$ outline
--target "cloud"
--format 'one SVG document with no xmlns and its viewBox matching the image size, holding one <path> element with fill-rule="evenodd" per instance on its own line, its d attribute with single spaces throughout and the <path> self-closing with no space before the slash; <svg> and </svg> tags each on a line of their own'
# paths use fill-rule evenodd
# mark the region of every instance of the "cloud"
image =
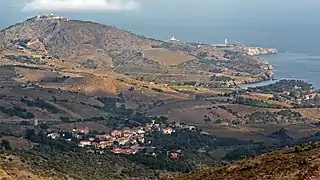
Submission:
<svg viewBox="0 0 320 180">
<path fill-rule="evenodd" d="M 71 11 L 81 11 L 79 12 L 87 11 L 110 12 L 130 11 L 138 8 L 140 4 L 135 0 L 31 0 L 27 3 L 26 3 L 22 10 L 22 11 L 27 12 L 44 12 L 53 11 L 57 12 L 64 11 L 70 12 Z"/>
</svg>

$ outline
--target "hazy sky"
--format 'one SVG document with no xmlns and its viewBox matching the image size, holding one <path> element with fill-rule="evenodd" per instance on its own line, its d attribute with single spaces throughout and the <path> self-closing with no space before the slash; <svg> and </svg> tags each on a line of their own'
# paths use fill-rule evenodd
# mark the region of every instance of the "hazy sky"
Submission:
<svg viewBox="0 0 320 180">
<path fill-rule="evenodd" d="M 295 19 L 300 20 L 312 18 L 313 14 L 318 17 L 318 11 L 320 4 L 320 0 L 254 0 L 0 0 L 1 26 L 18 21 L 27 17 L 41 12 L 46 13 L 55 12 L 58 14 L 68 15 L 78 19 L 91 19 L 101 21 L 108 21 L 113 19 L 120 20 L 134 20 L 139 21 L 144 19 L 149 20 L 158 20 L 150 23 L 167 23 L 171 21 L 181 21 L 178 23 L 190 23 L 190 20 L 195 21 L 192 23 L 206 23 L 204 19 L 220 21 L 233 20 L 248 20 L 243 23 L 253 23 L 259 20 L 264 21 Z"/>
<path fill-rule="evenodd" d="M 303 45 L 307 51 L 319 52 L 315 47 L 320 47 L 320 24 L 318 20 L 320 15 L 319 10 L 320 4 L 320 0 L 212 0 L 0 0 L 0 28 L 4 28 L 14 23 L 25 20 L 27 18 L 42 13 L 53 13 L 59 15 L 65 16 L 71 19 L 93 20 L 105 24 L 114 25 L 118 27 L 128 29 L 140 34 L 162 39 L 174 35 L 187 41 L 218 42 L 222 43 L 224 38 L 228 37 L 230 41 L 239 41 L 247 43 L 268 46 L 274 46 L 284 49 L 289 49 L 293 51 L 301 50 Z"/>
</svg>

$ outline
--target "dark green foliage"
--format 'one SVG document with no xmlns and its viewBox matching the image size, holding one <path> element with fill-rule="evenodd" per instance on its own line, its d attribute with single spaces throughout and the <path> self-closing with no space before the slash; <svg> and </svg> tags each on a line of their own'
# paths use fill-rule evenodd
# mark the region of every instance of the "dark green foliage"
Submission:
<svg viewBox="0 0 320 180">
<path fill-rule="evenodd" d="M 56 149 L 56 147 L 51 145 L 40 145 L 42 146 L 35 147 L 31 150 L 28 151 L 24 150 L 19 150 L 15 151 L 16 154 L 22 156 L 28 163 L 31 168 L 44 176 L 56 177 L 54 178 L 59 179 L 63 177 L 70 177 L 77 180 L 90 179 L 98 180 L 131 179 L 139 178 L 142 179 L 155 179 L 154 173 L 150 170 L 147 170 L 134 164 L 129 162 L 123 158 L 109 154 L 97 155 L 99 154 L 87 154 L 83 152 L 71 151 L 67 151 Z"/>
<path fill-rule="evenodd" d="M 21 123 L 20 124 L 24 126 L 27 126 L 31 124 L 29 121 L 21 121 Z"/>
<path fill-rule="evenodd" d="M 156 156 L 150 155 L 146 155 L 142 153 L 139 153 L 135 155 L 130 155 L 126 156 L 127 159 L 136 163 L 139 164 L 146 166 L 152 169 L 162 170 L 166 170 L 174 172 L 189 172 L 195 168 L 195 166 L 192 162 L 188 161 L 188 158 L 181 156 L 180 155 L 178 159 L 172 159 L 168 157 L 165 153 L 159 153 L 158 152 Z"/>
<path fill-rule="evenodd" d="M 60 117 L 60 119 L 64 122 L 72 122 L 70 118 L 68 117 L 62 117 L 64 116 Z"/>
<path fill-rule="evenodd" d="M 162 89 L 156 88 L 152 88 L 150 89 L 156 92 L 162 93 L 164 91 Z"/>
<path fill-rule="evenodd" d="M 319 142 L 320 140 L 320 132 L 318 132 L 310 136 L 299 139 L 297 144 L 300 144 L 312 142 Z"/>
<path fill-rule="evenodd" d="M 288 143 L 294 139 L 292 138 L 287 134 L 287 130 L 283 128 L 280 129 L 274 132 L 267 136 L 271 138 L 280 140 L 282 144 Z"/>
<path fill-rule="evenodd" d="M 63 76 L 61 77 L 49 77 L 41 80 L 41 82 L 49 82 L 58 83 L 62 83 L 66 81 L 66 80 L 70 78 L 70 76 Z"/>
<path fill-rule="evenodd" d="M 9 141 L 6 140 L 2 140 L 0 143 L 0 149 L 3 148 L 7 150 L 12 150 L 11 146 Z"/>
<path fill-rule="evenodd" d="M 40 58 L 36 58 L 28 56 L 16 55 L 6 55 L 5 57 L 11 60 L 12 60 L 22 63 L 34 64 L 38 65 L 42 65 L 47 64 L 45 63 L 41 61 L 40 62 Z"/>
<path fill-rule="evenodd" d="M 26 104 L 28 105 L 26 106 L 31 106 L 31 107 L 33 106 L 41 108 L 53 113 L 61 113 L 62 111 L 51 104 L 46 102 L 45 101 L 38 98 L 39 99 L 34 100 L 30 100 L 23 98 L 22 97 L 20 101 Z"/>
<path fill-rule="evenodd" d="M 206 52 L 202 51 L 204 52 L 200 52 L 196 55 L 197 59 L 198 57 L 199 59 L 208 57 L 208 52 Z"/>
<path fill-rule="evenodd" d="M 46 129 L 50 128 L 50 125 L 46 123 L 42 123 L 38 125 L 40 126 L 39 127 L 44 130 L 48 130 Z"/>
<path fill-rule="evenodd" d="M 294 93 L 295 89 L 296 90 L 308 91 L 313 89 L 312 84 L 299 80 L 281 80 L 277 82 L 276 83 L 265 86 L 262 86 L 253 88 L 249 88 L 248 90 L 259 91 L 266 93 L 281 92 L 285 91 Z"/>
<path fill-rule="evenodd" d="M 162 44 L 158 45 L 153 45 L 150 47 L 155 48 L 171 48 L 169 47 L 173 44 L 172 43 L 164 42 Z"/>
<path fill-rule="evenodd" d="M 28 113 L 26 108 L 22 108 L 16 107 L 8 109 L 2 106 L 0 106 L 0 110 L 1 112 L 6 114 L 11 117 L 13 116 L 17 116 L 24 119 L 31 119 L 35 117 L 32 113 L 29 112 Z"/>
<path fill-rule="evenodd" d="M 20 64 L 13 66 L 16 67 L 24 68 L 34 70 L 47 70 L 45 68 L 37 67 L 28 66 L 24 65 L 18 65 Z"/>
<path fill-rule="evenodd" d="M 232 81 L 233 79 L 227 76 L 217 76 L 213 75 L 211 78 L 212 81 L 222 81 L 227 82 L 228 81 Z"/>
<path fill-rule="evenodd" d="M 266 102 L 262 100 L 251 99 L 241 98 L 243 97 L 238 97 L 235 101 L 236 104 L 241 104 L 250 106 L 266 108 L 283 108 L 282 106 L 275 104 L 271 104 Z"/>
<path fill-rule="evenodd" d="M 241 159 L 245 156 L 248 157 L 264 153 L 269 151 L 274 150 L 277 148 L 275 147 L 267 147 L 261 144 L 257 144 L 259 145 L 249 146 L 244 146 L 234 149 L 234 150 L 227 153 L 224 158 L 226 160 L 236 160 Z"/>
<path fill-rule="evenodd" d="M 151 139 L 151 145 L 153 146 L 160 147 L 164 150 L 178 149 L 193 150 L 197 150 L 201 148 L 206 147 L 213 150 L 213 149 L 221 147 L 226 147 L 238 145 L 246 145 L 251 144 L 251 142 L 246 140 L 241 140 L 233 138 L 229 138 L 217 137 L 209 135 L 205 135 L 201 134 L 200 133 L 199 131 L 181 130 L 175 130 L 177 131 L 173 133 L 169 136 L 163 134 L 159 132 L 156 132 L 152 134 L 149 138 Z"/>
<path fill-rule="evenodd" d="M 19 39 L 19 41 L 18 39 L 16 43 L 21 46 L 25 48 L 27 48 L 27 43 L 31 40 L 27 39 Z"/>
<path fill-rule="evenodd" d="M 282 110 L 278 112 L 259 112 L 259 111 L 246 116 L 247 117 L 250 123 L 264 123 L 262 124 L 271 123 L 292 123 L 301 122 L 303 119 L 302 114 L 298 112 L 295 112 L 291 110 L 287 109 L 288 110 Z"/>
</svg>

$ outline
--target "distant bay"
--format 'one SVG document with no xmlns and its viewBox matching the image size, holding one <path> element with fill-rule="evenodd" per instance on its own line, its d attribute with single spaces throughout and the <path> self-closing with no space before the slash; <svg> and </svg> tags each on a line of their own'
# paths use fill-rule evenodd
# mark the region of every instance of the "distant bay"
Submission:
<svg viewBox="0 0 320 180">
<path fill-rule="evenodd" d="M 276 79 L 296 79 L 303 80 L 312 84 L 317 88 L 319 89 L 320 87 L 320 56 L 314 56 L 296 53 L 284 52 L 283 52 L 273 55 L 268 55 L 264 56 L 265 59 L 270 63 L 271 63 L 274 68 L 275 76 Z"/>
<path fill-rule="evenodd" d="M 266 55 L 262 57 L 267 60 L 274 67 L 275 79 L 277 80 L 271 81 L 265 81 L 257 83 L 242 85 L 239 87 L 253 87 L 266 85 L 274 83 L 282 79 L 293 79 L 302 80 L 312 84 L 315 88 L 320 89 L 320 56 L 314 56 L 296 53 L 285 52 L 281 52 L 273 55 Z"/>
</svg>

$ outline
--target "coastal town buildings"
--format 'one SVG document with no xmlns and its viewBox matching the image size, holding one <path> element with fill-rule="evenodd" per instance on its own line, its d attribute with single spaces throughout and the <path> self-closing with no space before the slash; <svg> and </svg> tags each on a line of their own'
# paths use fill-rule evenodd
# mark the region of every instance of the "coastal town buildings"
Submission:
<svg viewBox="0 0 320 180">
<path fill-rule="evenodd" d="M 172 135 L 177 129 L 194 130 L 197 128 L 193 126 L 183 125 L 179 123 L 168 125 L 161 124 L 151 121 L 151 123 L 147 123 L 138 127 L 118 129 L 113 130 L 109 133 L 99 134 L 94 134 L 88 127 L 78 128 L 73 128 L 72 130 L 68 131 L 51 132 L 47 134 L 47 137 L 54 139 L 63 138 L 72 142 L 72 138 L 78 139 L 78 147 L 84 148 L 86 153 L 95 153 L 102 154 L 108 151 L 117 154 L 136 154 L 140 150 L 148 147 L 148 144 L 151 144 L 151 140 L 147 138 L 150 133 L 155 132 L 159 132 L 166 135 Z M 174 159 L 178 157 L 179 153 L 175 152 L 168 155 Z"/>
</svg>

